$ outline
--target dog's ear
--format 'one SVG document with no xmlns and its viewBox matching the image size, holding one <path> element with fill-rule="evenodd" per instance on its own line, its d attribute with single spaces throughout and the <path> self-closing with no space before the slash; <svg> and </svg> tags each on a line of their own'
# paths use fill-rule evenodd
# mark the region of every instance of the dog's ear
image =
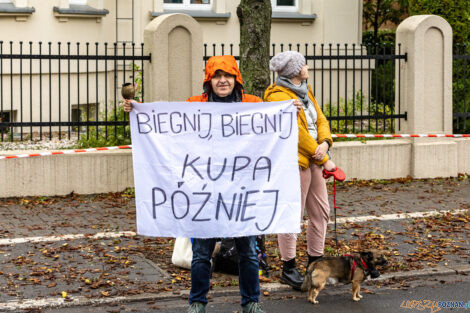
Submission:
<svg viewBox="0 0 470 313">
<path fill-rule="evenodd" d="M 360 252 L 360 254 L 361 258 L 365 260 L 372 261 L 374 257 L 374 256 L 373 252 L 367 251 L 365 252 Z"/>
</svg>

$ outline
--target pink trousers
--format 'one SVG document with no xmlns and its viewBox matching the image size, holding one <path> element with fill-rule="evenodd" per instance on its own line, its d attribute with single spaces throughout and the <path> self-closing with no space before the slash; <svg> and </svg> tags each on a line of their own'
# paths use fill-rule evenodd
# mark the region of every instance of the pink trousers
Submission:
<svg viewBox="0 0 470 313">
<path fill-rule="evenodd" d="M 301 216 L 304 217 L 304 207 L 307 211 L 308 218 L 307 235 L 307 251 L 310 256 L 321 256 L 324 252 L 324 245 L 330 209 L 329 208 L 328 195 L 326 186 L 326 182 L 322 175 L 322 167 L 312 163 L 309 168 L 305 169 L 301 168 L 300 173 L 302 212 Z M 287 261 L 293 259 L 296 255 L 296 248 L 297 234 L 294 233 L 290 234 L 278 234 L 278 242 L 282 261 Z"/>
</svg>

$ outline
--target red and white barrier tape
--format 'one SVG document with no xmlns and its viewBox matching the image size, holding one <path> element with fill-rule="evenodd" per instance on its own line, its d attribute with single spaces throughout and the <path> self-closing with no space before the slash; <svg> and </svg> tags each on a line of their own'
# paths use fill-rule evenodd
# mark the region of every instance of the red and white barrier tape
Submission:
<svg viewBox="0 0 470 313">
<path fill-rule="evenodd" d="M 465 137 L 470 138 L 470 134 L 333 134 L 332 137 L 335 138 L 412 138 L 433 137 L 433 138 L 440 137 L 459 138 L 463 138 Z"/>
<path fill-rule="evenodd" d="M 435 138 L 439 137 L 458 138 L 470 138 L 470 134 L 332 134 L 332 138 L 416 138 L 431 137 Z M 65 150 L 49 152 L 44 152 L 27 154 L 13 155 L 8 155 L 0 156 L 0 160 L 5 159 L 11 159 L 44 156 L 70 154 L 101 151 L 111 150 L 128 149 L 132 149 L 132 145 L 125 145 L 123 146 L 104 147 L 98 148 L 79 149 L 71 150 Z"/>
<path fill-rule="evenodd" d="M 104 147 L 98 148 L 78 149 L 72 150 L 68 150 L 45 152 L 26 154 L 12 155 L 8 155 L 0 156 L 0 160 L 3 159 L 9 159 L 24 158 L 33 157 L 46 156 L 55 155 L 72 154 L 90 152 L 102 151 L 111 150 L 127 149 L 131 149 L 133 147 L 130 145 L 126 145 L 122 146 Z"/>
</svg>

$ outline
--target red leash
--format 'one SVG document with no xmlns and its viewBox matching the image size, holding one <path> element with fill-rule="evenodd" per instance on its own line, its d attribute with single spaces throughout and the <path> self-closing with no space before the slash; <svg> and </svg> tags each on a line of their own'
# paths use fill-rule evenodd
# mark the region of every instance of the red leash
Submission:
<svg viewBox="0 0 470 313">
<path fill-rule="evenodd" d="M 339 208 L 336 204 L 336 180 L 340 181 L 344 181 L 346 177 L 344 172 L 338 167 L 333 171 L 328 171 L 324 169 L 323 172 L 323 176 L 326 180 L 327 179 L 332 176 L 333 176 L 334 180 L 334 188 L 333 192 L 334 200 L 334 222 L 335 240 L 337 253 L 338 253 L 338 249 L 337 228 L 337 216 L 336 209 Z"/>
<path fill-rule="evenodd" d="M 336 204 L 336 180 L 334 177 L 334 190 L 333 194 L 334 198 L 334 225 L 335 237 L 336 249 L 338 253 L 338 247 L 337 230 L 337 216 L 336 209 L 339 208 Z"/>
</svg>

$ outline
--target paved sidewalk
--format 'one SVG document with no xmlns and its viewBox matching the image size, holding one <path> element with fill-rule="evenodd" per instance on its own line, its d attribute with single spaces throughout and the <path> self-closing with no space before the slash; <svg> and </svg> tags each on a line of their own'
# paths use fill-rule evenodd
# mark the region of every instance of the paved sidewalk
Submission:
<svg viewBox="0 0 470 313">
<path fill-rule="evenodd" d="M 124 193 L 84 196 L 74 194 L 62 197 L 45 197 L 0 199 L 0 310 L 27 308 L 46 306 L 87 304 L 105 302 L 151 299 L 166 297 L 187 297 L 190 280 L 189 271 L 172 266 L 170 261 L 173 242 L 171 238 L 149 238 L 132 235 L 135 230 L 135 203 L 131 192 Z M 362 181 L 346 182 L 338 186 L 337 204 L 342 208 L 338 210 L 338 234 L 340 254 L 353 250 L 374 248 L 383 250 L 390 262 L 382 281 L 385 285 L 393 276 L 408 276 L 446 274 L 469 270 L 470 260 L 470 180 L 465 176 L 452 179 L 416 180 L 408 179 L 376 182 Z M 273 291 L 288 288 L 278 283 L 281 265 L 275 236 L 269 235 L 266 242 L 271 270 L 269 277 L 262 277 L 262 290 Z M 215 272 L 211 284 L 212 296 L 237 293 L 237 277 Z M 306 263 L 305 238 L 302 234 L 298 243 L 298 259 L 301 269 Z M 328 230 L 326 249 L 327 255 L 336 253 L 332 223 Z M 74 239 L 63 240 L 62 235 L 76 235 Z M 433 212 L 433 216 L 421 217 L 423 212 Z M 409 219 L 404 213 L 417 213 L 415 217 Z M 353 217 L 363 217 L 363 220 L 352 220 Z"/>
</svg>

